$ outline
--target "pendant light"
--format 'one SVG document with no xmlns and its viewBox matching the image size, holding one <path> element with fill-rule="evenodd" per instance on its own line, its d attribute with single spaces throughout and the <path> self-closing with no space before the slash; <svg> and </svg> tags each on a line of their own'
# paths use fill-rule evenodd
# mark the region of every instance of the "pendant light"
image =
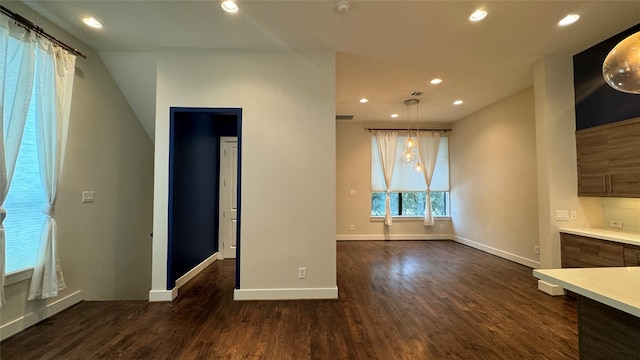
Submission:
<svg viewBox="0 0 640 360">
<path fill-rule="evenodd" d="M 603 76 L 608 85 L 617 90 L 622 92 L 634 94 L 640 94 L 640 31 L 619 42 L 609 53 L 605 59 L 602 68 Z"/>
<path fill-rule="evenodd" d="M 408 132 L 408 136 L 404 143 L 405 150 L 402 154 L 402 160 L 405 164 L 409 165 L 413 165 L 418 160 L 418 156 L 416 152 L 417 145 L 417 141 L 411 137 L 411 131 L 409 127 Z M 420 101 L 417 99 L 409 99 L 404 101 L 407 111 L 407 121 L 410 125 L 411 121 L 411 116 L 410 105 L 417 105 Z"/>
</svg>

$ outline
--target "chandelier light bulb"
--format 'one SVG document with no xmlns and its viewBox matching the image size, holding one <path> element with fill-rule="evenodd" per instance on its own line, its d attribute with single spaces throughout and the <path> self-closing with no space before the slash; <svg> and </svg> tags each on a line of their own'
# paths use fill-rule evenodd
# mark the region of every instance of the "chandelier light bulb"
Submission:
<svg viewBox="0 0 640 360">
<path fill-rule="evenodd" d="M 404 151 L 402 155 L 402 161 L 407 164 L 411 165 L 412 164 L 417 160 L 417 156 L 415 152 L 414 152 L 410 149 L 408 149 Z"/>
<path fill-rule="evenodd" d="M 603 76 L 608 85 L 617 90 L 625 93 L 640 94 L 640 31 L 619 42 L 609 53 L 604 61 L 602 69 Z"/>
<path fill-rule="evenodd" d="M 405 141 L 404 140 L 404 145 L 405 149 L 411 149 L 415 147 L 416 145 L 416 140 L 414 139 L 410 136 L 409 135 Z"/>
<path fill-rule="evenodd" d="M 422 173 L 423 171 L 423 165 L 419 162 L 414 166 L 414 170 L 417 172 Z"/>
</svg>

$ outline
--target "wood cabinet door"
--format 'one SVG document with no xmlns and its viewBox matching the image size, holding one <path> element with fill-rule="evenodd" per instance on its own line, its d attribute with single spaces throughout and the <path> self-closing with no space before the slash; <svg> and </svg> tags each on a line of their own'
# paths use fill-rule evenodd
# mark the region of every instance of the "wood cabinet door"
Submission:
<svg viewBox="0 0 640 360">
<path fill-rule="evenodd" d="M 612 196 L 629 197 L 640 197 L 640 122 L 608 129 L 608 142 L 609 192 Z"/>
<path fill-rule="evenodd" d="M 627 266 L 640 266 L 640 246 L 626 245 L 625 243 L 624 248 L 624 265 Z"/>
<path fill-rule="evenodd" d="M 609 167 L 607 150 L 608 146 L 608 134 L 603 131 L 589 131 L 585 132 L 580 132 L 576 134 L 577 157 L 578 175 L 578 196 L 605 196 L 608 190 L 607 185 L 607 179 Z"/>
</svg>

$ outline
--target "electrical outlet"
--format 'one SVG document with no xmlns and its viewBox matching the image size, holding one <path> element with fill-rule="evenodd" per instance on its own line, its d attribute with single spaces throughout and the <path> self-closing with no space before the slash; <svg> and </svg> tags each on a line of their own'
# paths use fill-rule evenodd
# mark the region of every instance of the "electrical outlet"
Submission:
<svg viewBox="0 0 640 360">
<path fill-rule="evenodd" d="M 350 231 L 354 231 L 355 229 L 355 225 L 350 225 Z"/>
<path fill-rule="evenodd" d="M 536 254 L 540 254 L 540 250 L 538 245 L 534 245 L 534 253 Z"/>
<path fill-rule="evenodd" d="M 306 277 L 306 268 L 302 267 L 301 266 L 298 270 L 298 278 L 301 279 L 305 279 Z"/>
<path fill-rule="evenodd" d="M 571 219 L 572 220 L 576 220 L 577 218 L 577 212 L 573 210 L 572 210 L 570 215 Z"/>
<path fill-rule="evenodd" d="M 611 228 L 612 227 L 621 229 L 623 228 L 623 224 L 622 220 L 611 219 L 609 224 Z"/>
</svg>

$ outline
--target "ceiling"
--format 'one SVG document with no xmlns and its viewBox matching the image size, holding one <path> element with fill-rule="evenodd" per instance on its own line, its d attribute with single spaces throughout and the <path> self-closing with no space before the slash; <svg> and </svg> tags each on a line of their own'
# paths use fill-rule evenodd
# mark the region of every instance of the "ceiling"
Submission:
<svg viewBox="0 0 640 360">
<path fill-rule="evenodd" d="M 636 1 L 377 1 L 352 1 L 350 10 L 343 14 L 336 10 L 337 1 L 315 0 L 237 0 L 240 10 L 235 14 L 223 13 L 218 0 L 202 1 L 169 1 L 23 0 L 22 2 L 75 36 L 100 54 L 144 125 L 148 132 L 154 121 L 154 104 L 142 104 L 139 92 L 154 93 L 155 73 L 147 71 L 147 75 L 125 73 L 127 66 L 118 66 L 115 54 L 152 53 L 158 48 L 283 49 L 288 51 L 329 50 L 336 52 L 336 114 L 348 114 L 360 121 L 390 121 L 390 113 L 400 113 L 399 122 L 406 119 L 404 100 L 410 98 L 413 91 L 423 91 L 420 104 L 420 120 L 428 122 L 452 122 L 532 85 L 532 63 L 546 54 L 561 52 L 574 54 L 638 23 L 640 16 L 640 3 Z M 79 19 L 88 15 L 96 17 L 105 27 L 98 31 L 85 27 Z M 569 12 L 581 15 L 579 22 L 566 27 L 557 26 L 558 21 Z M 490 12 L 485 20 L 475 23 L 468 20 L 469 15 L 480 7 Z M 441 85 L 432 85 L 428 82 L 435 77 L 443 78 Z M 451 105 L 458 98 L 465 102 L 459 106 Z M 370 100 L 365 105 L 358 102 L 363 96 Z M 139 77 L 134 81 L 125 81 L 132 77 Z"/>
</svg>

